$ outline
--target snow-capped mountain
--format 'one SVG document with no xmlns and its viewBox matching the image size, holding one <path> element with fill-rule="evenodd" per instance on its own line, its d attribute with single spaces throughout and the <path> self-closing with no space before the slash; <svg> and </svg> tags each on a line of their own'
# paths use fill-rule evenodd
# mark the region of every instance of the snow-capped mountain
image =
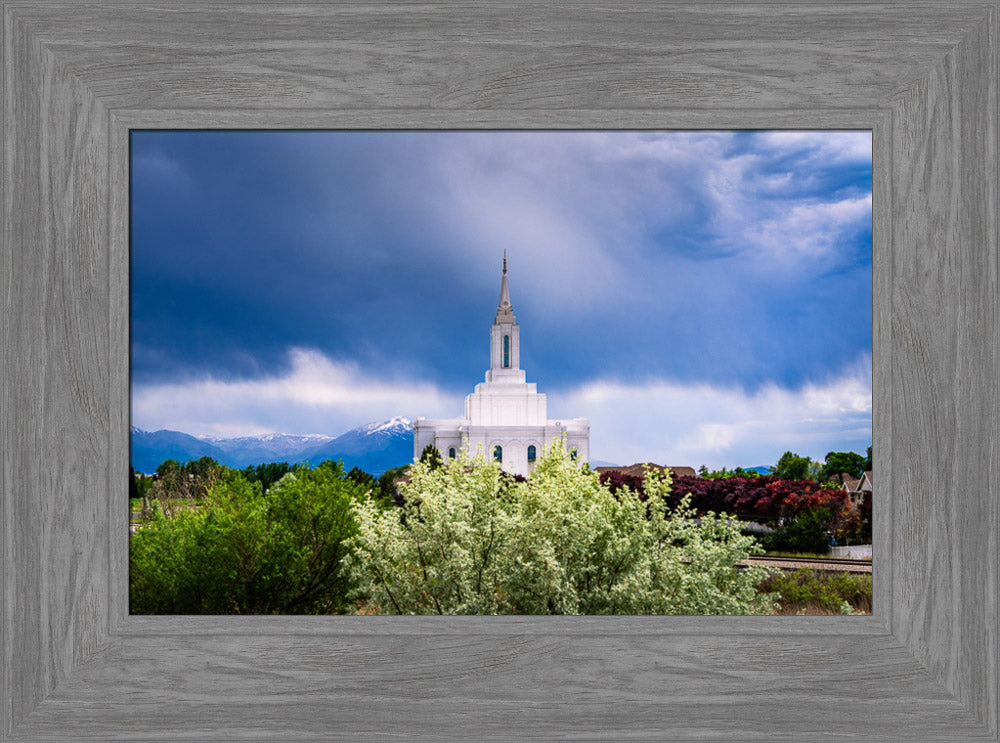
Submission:
<svg viewBox="0 0 1000 743">
<path fill-rule="evenodd" d="M 267 433 L 262 435 L 231 438 L 200 436 L 198 438 L 211 444 L 223 451 L 234 464 L 228 466 L 240 467 L 271 461 L 301 461 L 303 453 L 310 451 L 332 441 L 335 437 L 322 434 L 299 435 L 276 433 Z"/>
<path fill-rule="evenodd" d="M 207 456 L 221 462 L 226 454 L 221 449 L 208 442 L 181 432 L 166 430 L 151 432 L 132 427 L 130 433 L 131 466 L 138 472 L 152 473 L 160 463 L 170 458 L 182 462 Z"/>
<path fill-rule="evenodd" d="M 311 464 L 316 464 L 327 459 L 342 459 L 349 470 L 354 465 L 372 474 L 380 474 L 383 470 L 413 461 L 413 426 L 409 419 L 398 416 L 390 420 L 378 423 L 372 423 L 353 429 L 317 448 L 307 456 L 307 461 Z"/>
<path fill-rule="evenodd" d="M 397 416 L 381 423 L 371 423 L 352 430 L 352 432 L 362 432 L 366 435 L 395 435 L 411 433 L 413 429 L 412 422 L 408 418 L 401 416 Z"/>
<path fill-rule="evenodd" d="M 302 435 L 275 433 L 229 438 L 203 436 L 199 437 L 176 431 L 164 430 L 149 432 L 133 427 L 131 431 L 131 464 L 137 472 L 153 472 L 165 459 L 175 459 L 181 462 L 207 456 L 224 465 L 235 468 L 272 462 L 280 462 L 317 464 L 327 459 L 342 460 L 349 471 L 354 465 L 376 476 L 385 470 L 413 461 L 413 428 L 410 419 L 398 416 L 386 421 L 369 423 L 335 437 L 323 434 Z"/>
</svg>

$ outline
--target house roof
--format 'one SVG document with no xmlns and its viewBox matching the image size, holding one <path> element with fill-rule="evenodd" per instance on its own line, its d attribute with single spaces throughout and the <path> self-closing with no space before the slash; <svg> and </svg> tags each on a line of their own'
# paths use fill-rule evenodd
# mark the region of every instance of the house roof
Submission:
<svg viewBox="0 0 1000 743">
<path fill-rule="evenodd" d="M 859 492 L 861 480 L 848 477 L 845 477 L 843 483 L 843 487 L 845 491 L 850 492 Z"/>
</svg>

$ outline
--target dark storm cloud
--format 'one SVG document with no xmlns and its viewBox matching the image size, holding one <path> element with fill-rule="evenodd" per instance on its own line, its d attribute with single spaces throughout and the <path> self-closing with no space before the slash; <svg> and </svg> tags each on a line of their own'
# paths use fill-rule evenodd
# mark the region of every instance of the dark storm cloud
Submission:
<svg viewBox="0 0 1000 743">
<path fill-rule="evenodd" d="M 706 384 L 752 396 L 772 384 L 791 391 L 837 379 L 871 354 L 871 140 L 869 134 L 788 132 L 680 133 L 447 132 L 136 132 L 132 142 L 132 370 L 134 391 L 199 384 L 270 384 L 331 363 L 354 386 L 369 378 L 432 386 L 448 404 L 470 390 L 488 364 L 486 341 L 498 295 L 500 258 L 508 250 L 512 301 L 522 327 L 522 366 L 550 392 L 571 392 L 588 383 L 646 384 L 653 379 L 691 388 Z"/>
</svg>

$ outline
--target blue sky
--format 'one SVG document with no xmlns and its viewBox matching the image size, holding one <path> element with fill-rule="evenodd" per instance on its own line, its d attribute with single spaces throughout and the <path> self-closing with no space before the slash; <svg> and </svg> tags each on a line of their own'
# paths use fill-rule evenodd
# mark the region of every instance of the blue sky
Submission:
<svg viewBox="0 0 1000 743">
<path fill-rule="evenodd" d="M 131 360 L 133 426 L 227 436 L 269 432 L 338 434 L 358 425 L 395 416 L 455 417 L 489 364 L 489 328 L 498 302 L 502 253 L 507 250 L 511 300 L 521 328 L 521 367 L 548 397 L 549 418 L 589 416 L 592 458 L 606 461 L 723 466 L 772 464 L 788 449 L 820 459 L 830 450 L 864 451 L 871 442 L 872 259 L 872 168 L 870 132 L 132 132 Z"/>
</svg>

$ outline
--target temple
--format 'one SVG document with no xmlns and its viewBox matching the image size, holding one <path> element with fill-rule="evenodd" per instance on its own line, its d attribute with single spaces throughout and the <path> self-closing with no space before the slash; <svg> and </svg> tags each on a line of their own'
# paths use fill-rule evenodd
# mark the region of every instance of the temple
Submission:
<svg viewBox="0 0 1000 743">
<path fill-rule="evenodd" d="M 587 462 L 589 457 L 589 422 L 585 417 L 559 421 L 547 420 L 546 394 L 538 393 L 535 383 L 526 381 L 525 371 L 520 368 L 520 330 L 510 300 L 505 253 L 503 264 L 499 305 L 490 332 L 490 366 L 485 375 L 485 381 L 476 385 L 473 392 L 466 397 L 464 418 L 436 419 L 417 418 L 414 424 L 414 456 L 418 458 L 428 444 L 433 444 L 444 457 L 453 458 L 466 446 L 471 454 L 481 453 L 498 460 L 504 470 L 513 474 L 528 475 L 546 447 L 562 437 L 566 448 L 577 462 Z"/>
</svg>

